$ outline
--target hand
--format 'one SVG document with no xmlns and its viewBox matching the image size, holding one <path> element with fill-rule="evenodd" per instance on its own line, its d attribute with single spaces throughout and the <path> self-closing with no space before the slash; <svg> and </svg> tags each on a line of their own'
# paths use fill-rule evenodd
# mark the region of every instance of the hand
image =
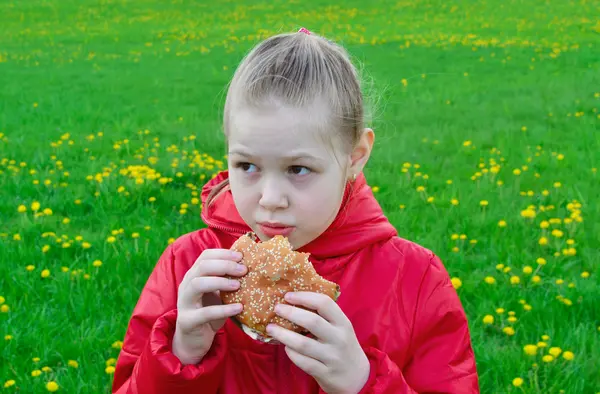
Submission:
<svg viewBox="0 0 600 394">
<path fill-rule="evenodd" d="M 270 324 L 267 328 L 267 333 L 283 344 L 290 360 L 297 366 L 313 377 L 327 394 L 337 394 L 358 393 L 364 386 L 368 379 L 370 371 L 370 364 L 368 359 L 357 339 L 351 323 L 335 301 L 325 295 L 311 292 L 286 293 L 285 300 L 290 304 L 303 306 L 317 312 L 308 311 L 291 305 L 279 304 L 275 307 L 275 312 L 280 316 L 309 330 L 317 339 L 310 338 L 286 329 L 278 325 Z"/>
<path fill-rule="evenodd" d="M 199 257 L 185 275 L 178 289 L 178 295 L 177 306 L 178 312 L 175 332 L 173 340 L 173 352 L 183 364 L 196 364 L 202 360 L 212 345 L 216 332 L 224 325 L 227 318 L 240 313 L 244 307 L 240 304 L 222 305 L 218 290 L 229 291 L 238 289 L 240 285 L 239 280 L 225 278 L 226 275 L 239 277 L 247 274 L 247 266 L 238 263 L 242 257 L 241 253 L 223 249 L 207 249 Z"/>
</svg>

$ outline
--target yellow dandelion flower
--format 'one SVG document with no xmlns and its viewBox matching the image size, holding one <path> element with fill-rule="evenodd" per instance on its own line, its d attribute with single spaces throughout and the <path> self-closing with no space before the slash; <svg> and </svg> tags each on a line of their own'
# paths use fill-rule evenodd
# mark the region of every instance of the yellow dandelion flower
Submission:
<svg viewBox="0 0 600 394">
<path fill-rule="evenodd" d="M 541 335 L 543 336 L 541 337 L 543 341 L 547 341 L 551 338 L 546 334 L 543 334 L 545 335 Z"/>
<path fill-rule="evenodd" d="M 532 310 L 532 306 L 528 304 L 524 304 L 523 307 L 523 309 L 527 311 L 531 311 Z"/>
<path fill-rule="evenodd" d="M 498 222 L 498 226 L 501 227 L 505 227 L 507 226 L 507 222 L 505 220 L 501 220 Z"/>
<path fill-rule="evenodd" d="M 4 313 L 8 313 L 10 311 L 10 307 L 6 304 L 2 304 L 0 307 L 0 312 Z"/>
<path fill-rule="evenodd" d="M 537 347 L 539 348 L 543 348 L 547 347 L 547 343 L 542 341 L 541 341 L 537 343 Z"/>
<path fill-rule="evenodd" d="M 548 262 L 543 258 L 541 257 L 536 260 L 537 265 L 538 264 L 540 265 L 544 265 Z"/>
<path fill-rule="evenodd" d="M 79 366 L 78 362 L 75 360 L 68 360 L 68 366 L 69 366 L 73 368 L 78 368 Z"/>
<path fill-rule="evenodd" d="M 538 244 L 543 246 L 548 244 L 548 239 L 545 237 L 541 237 L 538 242 L 538 243 L 540 243 Z"/>
<path fill-rule="evenodd" d="M 524 346 L 524 350 L 525 354 L 532 356 L 536 355 L 538 347 L 536 345 L 532 344 L 529 344 Z"/>
<path fill-rule="evenodd" d="M 531 281 L 536 284 L 540 282 L 541 281 L 541 277 L 538 275 L 536 275 L 532 277 Z"/>
<path fill-rule="evenodd" d="M 43 214 L 49 216 L 53 215 L 53 213 L 52 209 L 48 208 L 43 209 Z"/>
<path fill-rule="evenodd" d="M 105 373 L 109 374 L 113 374 L 115 371 L 115 367 L 113 366 L 107 366 L 105 369 Z"/>
<path fill-rule="evenodd" d="M 18 210 L 19 213 L 25 213 L 27 211 L 27 207 L 24 205 L 19 205 L 17 210 Z"/>
<path fill-rule="evenodd" d="M 46 384 L 46 389 L 50 392 L 56 392 L 59 388 L 58 384 L 54 381 L 51 381 Z"/>
<path fill-rule="evenodd" d="M 513 336 L 515 333 L 515 331 L 513 327 L 508 326 L 508 327 L 503 328 L 503 330 L 502 330 L 505 334 L 509 336 Z"/>
<path fill-rule="evenodd" d="M 114 243 L 116 240 L 117 239 L 113 236 L 109 236 L 106 241 L 106 242 L 110 243 Z"/>
<path fill-rule="evenodd" d="M 481 200 L 480 202 L 480 206 L 488 206 L 489 204 L 490 203 L 486 200 Z"/>
<path fill-rule="evenodd" d="M 566 360 L 570 361 L 574 359 L 574 353 L 573 353 L 570 351 L 565 351 L 563 354 L 563 358 Z"/>
<path fill-rule="evenodd" d="M 519 276 L 513 275 L 512 277 L 511 275 L 510 282 L 511 284 L 515 285 L 520 283 L 520 279 Z"/>
<path fill-rule="evenodd" d="M 135 239 L 135 238 L 139 238 L 140 234 L 136 232 L 135 232 L 131 234 L 131 237 Z"/>
<path fill-rule="evenodd" d="M 488 276 L 484 278 L 485 283 L 489 284 L 491 285 L 496 283 L 496 282 L 495 278 L 491 276 Z"/>
<path fill-rule="evenodd" d="M 483 323 L 487 325 L 490 325 L 494 323 L 494 317 L 491 315 L 485 315 L 483 319 Z"/>
<path fill-rule="evenodd" d="M 38 369 L 31 371 L 31 376 L 33 377 L 37 377 L 41 375 L 42 373 L 42 371 Z"/>
<path fill-rule="evenodd" d="M 454 198 L 451 200 L 451 204 L 454 205 L 454 206 L 459 205 L 459 200 Z"/>
<path fill-rule="evenodd" d="M 516 378 L 514 378 L 512 382 L 513 386 L 518 387 L 522 386 L 523 382 L 524 382 L 522 378 L 518 377 Z"/>
<path fill-rule="evenodd" d="M 94 261 L 93 261 L 92 265 L 95 267 L 99 267 L 103 265 L 101 264 L 103 264 L 101 260 L 96 260 Z"/>
<path fill-rule="evenodd" d="M 505 313 L 505 309 L 503 308 L 497 308 L 496 311 L 497 314 L 501 314 Z"/>
<path fill-rule="evenodd" d="M 4 384 L 4 388 L 7 388 L 15 385 L 16 383 L 16 381 L 14 380 L 7 380 Z"/>
<path fill-rule="evenodd" d="M 545 355 L 544 357 L 543 355 L 542 361 L 548 363 L 552 362 L 554 359 L 555 358 L 551 355 Z"/>
<path fill-rule="evenodd" d="M 532 273 L 533 271 L 532 267 L 530 266 L 527 266 L 523 267 L 523 273 L 528 275 Z"/>
<path fill-rule="evenodd" d="M 551 347 L 548 351 L 549 354 L 556 358 L 557 357 L 562 353 L 562 349 L 559 347 Z"/>
<path fill-rule="evenodd" d="M 48 245 L 44 245 L 42 248 L 42 252 L 45 253 L 46 253 L 50 250 L 50 246 Z"/>
<path fill-rule="evenodd" d="M 26 270 L 30 272 L 34 270 L 35 268 L 35 266 L 33 265 L 27 265 L 26 268 Z"/>
<path fill-rule="evenodd" d="M 584 278 L 589 278 L 590 274 L 589 272 L 585 271 L 581 273 L 581 277 Z"/>
<path fill-rule="evenodd" d="M 50 271 L 48 269 L 44 269 L 41 273 L 41 277 L 44 278 L 46 278 L 50 276 Z"/>
<path fill-rule="evenodd" d="M 455 277 L 454 276 L 451 280 L 452 284 L 454 288 L 454 289 L 458 289 L 462 286 L 462 282 L 459 278 Z"/>
<path fill-rule="evenodd" d="M 518 321 L 518 320 L 515 316 L 511 316 L 507 319 L 510 323 L 514 323 Z"/>
</svg>

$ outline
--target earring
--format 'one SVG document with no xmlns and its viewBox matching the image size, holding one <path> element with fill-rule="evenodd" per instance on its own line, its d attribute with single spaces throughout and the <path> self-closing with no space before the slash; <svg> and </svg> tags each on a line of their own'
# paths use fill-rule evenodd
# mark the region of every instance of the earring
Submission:
<svg viewBox="0 0 600 394">
<path fill-rule="evenodd" d="M 355 182 L 357 178 L 357 174 L 355 174 L 357 173 L 353 174 L 352 179 L 353 182 Z"/>
</svg>

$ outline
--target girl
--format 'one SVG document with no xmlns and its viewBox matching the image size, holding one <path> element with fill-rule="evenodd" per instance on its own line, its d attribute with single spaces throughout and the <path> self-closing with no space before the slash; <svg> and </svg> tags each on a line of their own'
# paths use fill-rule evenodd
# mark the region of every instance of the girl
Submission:
<svg viewBox="0 0 600 394">
<path fill-rule="evenodd" d="M 114 377 L 112 393 L 201 393 L 205 394 L 270 393 L 479 393 L 475 361 L 465 314 L 441 260 L 429 250 L 399 237 L 384 215 L 362 173 L 373 148 L 374 132 L 363 124 L 363 99 L 356 71 L 343 48 L 302 28 L 298 33 L 276 35 L 259 44 L 243 59 L 229 86 L 224 111 L 224 127 L 228 148 L 228 170 L 219 174 L 202 188 L 202 217 L 208 228 L 184 235 L 165 249 L 143 290 L 128 327 Z M 241 312 L 242 305 L 222 305 L 217 292 L 239 288 L 239 282 L 223 276 L 239 277 L 247 273 L 240 256 L 228 250 L 239 236 L 253 230 L 263 242 L 278 234 L 286 235 L 296 250 L 310 253 L 311 262 L 320 275 L 339 284 L 342 291 L 337 303 L 320 294 L 303 292 L 286 294 L 287 305 L 278 305 L 275 313 L 309 330 L 314 337 L 303 336 L 274 325 L 268 326 L 268 333 L 282 344 L 274 345 L 252 340 L 228 318 Z"/>
</svg>

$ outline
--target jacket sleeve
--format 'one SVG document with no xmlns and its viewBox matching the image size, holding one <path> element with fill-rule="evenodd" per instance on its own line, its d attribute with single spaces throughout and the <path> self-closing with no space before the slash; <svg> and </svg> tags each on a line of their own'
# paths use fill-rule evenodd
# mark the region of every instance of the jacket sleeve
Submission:
<svg viewBox="0 0 600 394">
<path fill-rule="evenodd" d="M 407 362 L 402 368 L 385 353 L 372 347 L 363 348 L 370 361 L 371 369 L 369 379 L 359 394 L 441 393 L 464 394 L 479 393 L 478 381 L 474 354 L 471 343 L 467 319 L 457 294 L 451 283 L 449 276 L 438 257 L 434 255 L 419 288 L 412 333 L 408 353 Z"/>
<path fill-rule="evenodd" d="M 172 352 L 171 348 L 177 317 L 177 296 L 179 282 L 176 278 L 174 264 L 173 243 L 163 253 L 149 278 L 133 311 L 116 365 L 112 387 L 112 394 L 140 394 L 201 392 L 207 394 L 216 393 L 222 380 L 226 346 L 223 330 L 216 334 L 211 350 L 198 365 L 182 365 L 177 357 Z"/>
</svg>

